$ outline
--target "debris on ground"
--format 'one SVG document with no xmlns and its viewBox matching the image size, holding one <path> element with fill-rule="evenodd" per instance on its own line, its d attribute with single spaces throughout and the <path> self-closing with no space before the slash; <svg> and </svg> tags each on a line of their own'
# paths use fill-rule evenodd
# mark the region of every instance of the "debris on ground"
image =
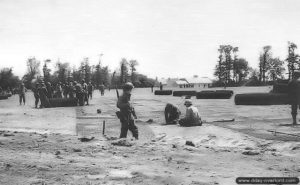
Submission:
<svg viewBox="0 0 300 185">
<path fill-rule="evenodd" d="M 119 139 L 121 140 L 114 141 L 110 144 L 117 146 L 123 146 L 130 147 L 134 144 L 130 143 L 127 139 Z"/>
<path fill-rule="evenodd" d="M 147 123 L 153 123 L 155 121 L 152 119 L 150 119 L 145 122 Z"/>
<path fill-rule="evenodd" d="M 73 147 L 73 151 L 76 152 L 82 152 L 82 150 L 77 148 L 78 149 L 74 148 Z"/>
<path fill-rule="evenodd" d="M 14 134 L 8 133 L 4 133 L 3 136 L 5 137 L 14 136 Z"/>
<path fill-rule="evenodd" d="M 88 137 L 84 137 L 82 138 L 77 138 L 82 142 L 88 142 L 94 139 L 96 137 L 92 137 L 86 138 Z"/>
<path fill-rule="evenodd" d="M 186 143 L 186 145 L 195 147 L 195 144 L 191 141 L 186 141 L 185 145 Z"/>
<path fill-rule="evenodd" d="M 243 155 L 258 155 L 261 153 L 259 151 L 255 151 L 250 150 L 242 152 Z"/>
</svg>

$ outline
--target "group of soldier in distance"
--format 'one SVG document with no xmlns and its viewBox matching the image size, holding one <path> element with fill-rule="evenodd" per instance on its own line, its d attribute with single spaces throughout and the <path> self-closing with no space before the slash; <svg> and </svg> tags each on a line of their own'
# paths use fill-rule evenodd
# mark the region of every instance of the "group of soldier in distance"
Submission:
<svg viewBox="0 0 300 185">
<path fill-rule="evenodd" d="M 34 88 L 32 89 L 34 94 L 35 100 L 35 105 L 36 109 L 40 100 L 40 107 L 43 108 L 50 107 L 49 98 L 76 98 L 78 102 L 81 106 L 83 101 L 87 105 L 89 105 L 89 99 L 92 99 L 92 95 L 94 90 L 94 86 L 90 83 L 87 84 L 83 79 L 80 84 L 76 81 L 65 84 L 59 83 L 55 86 L 51 85 L 51 83 L 42 81 L 36 84 Z M 132 83 L 128 82 L 122 86 L 123 94 L 119 97 L 118 93 L 117 107 L 120 110 L 115 113 L 120 120 L 121 124 L 121 129 L 120 138 L 126 138 L 128 130 L 131 131 L 134 138 L 137 139 L 139 138 L 138 128 L 135 124 L 135 120 L 137 117 L 133 106 L 131 100 L 132 91 L 134 87 Z M 170 124 L 179 125 L 184 127 L 197 126 L 201 126 L 203 122 L 202 121 L 198 111 L 197 107 L 193 106 L 193 102 L 189 99 L 186 99 L 184 103 L 186 107 L 186 113 L 184 117 L 180 118 L 181 113 L 178 106 L 174 105 L 170 103 L 167 103 L 164 110 L 165 118 L 165 124 Z M 292 124 L 295 125 L 297 124 L 297 109 L 300 108 L 300 71 L 296 71 L 294 74 L 294 78 L 288 83 L 288 89 L 291 105 L 291 112 L 293 121 Z M 26 89 L 23 82 L 19 88 L 20 105 L 25 103 L 25 95 Z M 102 83 L 99 87 L 102 96 L 103 96 L 105 87 Z M 162 84 L 160 84 L 160 89 L 162 89 Z M 151 88 L 153 92 L 153 85 Z"/>
<path fill-rule="evenodd" d="M 87 84 L 84 79 L 80 83 L 76 81 L 71 82 L 63 84 L 64 83 L 59 82 L 55 85 L 53 85 L 49 82 L 45 83 L 42 79 L 41 81 L 37 82 L 32 89 L 34 95 L 35 101 L 35 108 L 47 108 L 51 107 L 50 101 L 49 100 L 53 98 L 69 98 L 76 99 L 77 103 L 77 105 L 85 105 L 83 104 L 89 105 L 89 99 L 92 99 L 92 97 L 94 89 L 94 85 L 90 82 Z M 24 104 L 24 106 L 26 102 L 25 93 L 28 90 L 24 87 L 26 86 L 22 82 L 19 88 L 19 101 L 20 105 Z M 102 97 L 104 94 L 105 87 L 104 84 L 101 85 L 99 87 Z M 40 106 L 37 105 L 40 103 Z"/>
</svg>

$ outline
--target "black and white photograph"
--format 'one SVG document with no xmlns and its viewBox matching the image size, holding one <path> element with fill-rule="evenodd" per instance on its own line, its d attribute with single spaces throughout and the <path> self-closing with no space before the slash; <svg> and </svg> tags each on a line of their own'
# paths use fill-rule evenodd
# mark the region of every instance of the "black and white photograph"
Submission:
<svg viewBox="0 0 300 185">
<path fill-rule="evenodd" d="M 0 0 L 0 185 L 213 185 L 272 184 L 276 185 L 299 184 L 300 168 L 300 91 L 300 1 L 296 0 Z"/>
</svg>

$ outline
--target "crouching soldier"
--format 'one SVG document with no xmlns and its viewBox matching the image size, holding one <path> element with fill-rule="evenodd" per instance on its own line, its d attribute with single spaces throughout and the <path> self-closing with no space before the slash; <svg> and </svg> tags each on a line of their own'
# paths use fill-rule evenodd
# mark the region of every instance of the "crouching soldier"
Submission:
<svg viewBox="0 0 300 185">
<path fill-rule="evenodd" d="M 297 110 L 299 106 L 300 109 L 300 75 L 300 71 L 295 71 L 294 73 L 294 77 L 288 84 L 288 93 L 290 101 L 291 107 L 291 113 L 293 121 L 293 123 L 291 124 L 296 125 L 297 123 L 297 118 L 296 120 L 297 114 Z"/>
<path fill-rule="evenodd" d="M 41 82 L 41 84 L 38 92 L 39 94 L 40 102 L 41 100 L 40 108 L 47 108 L 51 107 L 49 100 L 48 93 L 47 89 L 44 82 Z"/>
<path fill-rule="evenodd" d="M 138 139 L 138 129 L 135 123 L 136 122 L 133 120 L 137 118 L 135 114 L 134 109 L 131 104 L 130 101 L 131 96 L 131 92 L 134 87 L 132 84 L 133 83 L 126 83 L 123 87 L 123 95 L 118 98 L 117 107 L 121 110 L 117 112 L 117 115 L 121 122 L 121 131 L 120 138 L 126 138 L 128 130 L 129 130 L 133 133 L 132 134 L 135 139 Z"/>
<path fill-rule="evenodd" d="M 200 118 L 198 110 L 195 106 L 192 106 L 192 101 L 190 100 L 186 100 L 184 104 L 185 105 L 187 109 L 186 110 L 186 116 L 183 118 L 179 120 L 180 127 L 181 126 L 186 126 L 184 127 L 195 126 L 201 126 L 202 124 L 201 118 Z"/>
<path fill-rule="evenodd" d="M 168 103 L 165 108 L 165 112 L 164 110 L 166 124 L 176 124 L 178 123 L 179 117 L 181 113 L 177 106 L 175 106 L 172 104 Z"/>
</svg>

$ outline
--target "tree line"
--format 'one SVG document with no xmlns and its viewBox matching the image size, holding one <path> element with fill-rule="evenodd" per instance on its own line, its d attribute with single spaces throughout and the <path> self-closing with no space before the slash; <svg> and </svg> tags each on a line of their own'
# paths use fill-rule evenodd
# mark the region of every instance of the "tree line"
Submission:
<svg viewBox="0 0 300 185">
<path fill-rule="evenodd" d="M 22 81 L 28 89 L 32 88 L 32 84 L 38 81 L 42 80 L 46 82 L 49 82 L 55 85 L 60 82 L 65 84 L 71 82 L 75 81 L 80 82 L 83 80 L 87 83 L 91 82 L 94 86 L 98 87 L 102 84 L 109 88 L 120 88 L 123 84 L 127 82 L 131 82 L 137 87 L 150 87 L 153 85 L 158 84 L 156 80 L 149 78 L 145 75 L 138 73 L 136 68 L 139 64 L 137 60 L 127 60 L 126 58 L 122 58 L 119 65 L 119 68 L 112 72 L 110 70 L 108 66 L 102 65 L 100 60 L 96 65 L 91 65 L 89 58 L 85 58 L 80 62 L 80 66 L 76 68 L 74 65 L 73 68 L 69 62 L 63 62 L 59 59 L 55 62 L 49 59 L 47 59 L 42 62 L 35 57 L 29 57 L 26 62 L 27 68 L 25 75 L 23 76 L 21 80 L 13 74 L 12 68 L 5 68 L 0 71 L 0 86 L 5 89 L 10 88 L 16 88 Z M 50 70 L 50 65 L 54 65 L 54 70 Z"/>
<path fill-rule="evenodd" d="M 263 47 L 259 55 L 257 68 L 251 68 L 249 65 L 247 60 L 243 58 L 239 58 L 238 55 L 239 48 L 229 45 L 220 45 L 218 49 L 219 55 L 217 63 L 215 67 L 214 74 L 217 78 L 217 80 L 215 83 L 216 86 L 221 86 L 225 85 L 230 86 L 237 86 L 246 84 L 249 85 L 265 85 L 273 82 L 279 79 L 285 79 L 286 77 L 285 72 L 287 67 L 287 80 L 293 79 L 294 71 L 300 69 L 300 58 L 296 51 L 297 45 L 292 42 L 288 42 L 288 55 L 286 59 L 282 60 L 278 57 L 273 57 L 272 47 L 268 45 Z"/>
</svg>

